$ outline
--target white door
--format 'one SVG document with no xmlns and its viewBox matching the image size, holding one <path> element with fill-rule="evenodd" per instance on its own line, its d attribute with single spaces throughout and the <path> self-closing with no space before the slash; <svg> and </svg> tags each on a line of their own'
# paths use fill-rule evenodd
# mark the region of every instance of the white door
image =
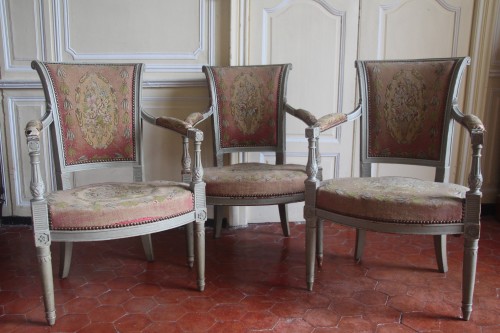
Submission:
<svg viewBox="0 0 500 333">
<path fill-rule="evenodd" d="M 333 112 L 350 112 L 356 103 L 356 75 L 354 65 L 355 59 L 375 59 L 458 56 L 467 55 L 472 23 L 473 1 L 468 0 L 283 0 L 232 0 L 232 27 L 231 52 L 233 65 L 269 64 L 289 62 L 294 65 L 289 77 L 287 98 L 289 103 L 296 108 L 303 108 L 312 112 L 318 117 Z M 331 130 L 321 136 L 320 148 L 324 170 L 324 178 L 358 176 L 357 123 L 342 126 L 341 130 Z M 304 138 L 304 126 L 300 121 L 287 117 L 287 163 L 307 163 L 307 144 Z M 230 219 L 234 225 L 259 222 L 279 221 L 277 207 L 245 207 L 233 209 Z M 302 204 L 294 204 L 289 207 L 290 221 L 303 221 Z M 246 160 L 273 161 L 271 154 L 248 155 Z M 425 178 L 433 178 L 427 168 L 409 171 Z M 381 174 L 392 172 L 394 168 L 379 167 L 374 173 Z"/>
<path fill-rule="evenodd" d="M 238 64 L 257 64 L 292 63 L 293 68 L 289 76 L 287 95 L 288 102 L 292 107 L 306 109 L 314 113 L 317 117 L 334 112 L 349 112 L 354 105 L 355 91 L 355 73 L 354 62 L 356 58 L 358 31 L 358 1 L 348 0 L 308 1 L 251 0 L 237 2 L 242 20 L 238 26 L 242 29 L 241 40 L 246 40 L 232 54 L 239 54 Z M 351 176 L 353 125 L 348 125 L 337 130 L 333 130 L 323 133 L 320 148 L 325 177 Z M 287 121 L 287 163 L 307 164 L 307 142 L 305 138 L 305 124 L 289 115 Z M 256 207 L 237 208 L 241 217 L 241 210 L 245 210 L 247 222 L 259 222 L 280 221 L 276 205 L 268 207 Z M 303 221 L 303 203 L 289 205 L 290 221 Z M 248 156 L 248 160 L 256 160 L 274 163 L 274 157 L 272 153 Z M 236 216 L 231 216 L 232 222 L 239 223 L 234 220 Z"/>
<path fill-rule="evenodd" d="M 358 55 L 359 59 L 401 59 L 414 58 L 468 56 L 474 2 L 470 0 L 406 0 L 402 1 L 386 0 L 361 0 L 359 43 Z M 400 165 L 396 166 L 382 165 L 373 169 L 374 175 L 378 176 L 391 175 L 413 175 L 430 180 L 434 180 L 434 168 L 418 167 Z M 455 146 L 459 144 L 459 134 L 457 131 L 454 142 Z M 458 149 L 452 149 L 455 154 L 452 164 L 456 163 Z M 465 79 L 461 87 L 462 92 L 459 96 L 464 97 Z M 450 181 L 457 181 L 456 176 L 453 171 L 450 177 Z M 456 170 L 453 166 L 450 170 Z"/>
</svg>

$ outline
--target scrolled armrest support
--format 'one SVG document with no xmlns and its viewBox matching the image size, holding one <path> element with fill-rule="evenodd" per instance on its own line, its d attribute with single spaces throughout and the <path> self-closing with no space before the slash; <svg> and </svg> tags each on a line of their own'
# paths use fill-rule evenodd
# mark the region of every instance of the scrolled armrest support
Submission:
<svg viewBox="0 0 500 333">
<path fill-rule="evenodd" d="M 481 172 L 481 153 L 483 145 L 485 128 L 480 118 L 472 114 L 463 115 L 458 109 L 458 107 L 454 107 L 454 117 L 456 121 L 466 128 L 469 133 L 470 137 L 472 152 L 472 159 L 470 173 L 468 179 L 468 184 L 469 188 L 468 195 L 474 195 L 481 196 L 481 188 L 483 180 Z"/>
<path fill-rule="evenodd" d="M 319 165 L 318 161 L 317 150 L 317 144 L 320 131 L 318 127 L 310 127 L 305 129 L 305 135 L 308 141 L 308 159 L 306 168 L 307 178 L 306 182 L 313 182 L 313 183 L 317 182 L 318 178 L 317 179 Z"/>
<path fill-rule="evenodd" d="M 472 159 L 470 173 L 468 179 L 469 193 L 481 195 L 481 189 L 483 178 L 481 172 L 481 153 L 483 145 L 484 136 L 483 132 L 484 130 L 484 126 L 483 129 L 473 129 L 470 131 L 472 151 Z"/>
<path fill-rule="evenodd" d="M 482 122 L 477 116 L 471 115 L 465 115 L 457 120 L 459 123 L 466 127 L 470 135 L 472 154 L 471 166 L 468 178 L 468 185 L 469 189 L 466 194 L 466 200 L 467 204 L 465 208 L 464 236 L 467 240 L 476 242 L 476 245 L 480 234 L 480 220 L 481 210 L 480 212 L 482 194 L 481 189 L 483 181 L 481 170 L 481 153 L 483 146 L 485 128 Z"/>
<path fill-rule="evenodd" d="M 203 176 L 204 172 L 201 160 L 201 144 L 204 138 L 203 132 L 200 130 L 194 128 L 190 128 L 188 132 L 188 136 L 194 141 L 194 158 L 193 175 L 192 182 L 195 184 L 203 182 Z"/>
</svg>

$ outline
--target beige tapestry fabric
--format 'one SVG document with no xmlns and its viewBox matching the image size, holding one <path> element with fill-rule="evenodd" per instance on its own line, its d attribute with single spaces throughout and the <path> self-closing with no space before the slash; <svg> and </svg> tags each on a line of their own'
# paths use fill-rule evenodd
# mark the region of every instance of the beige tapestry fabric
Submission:
<svg viewBox="0 0 500 333">
<path fill-rule="evenodd" d="M 147 183 L 106 183 L 84 186 L 68 190 L 53 192 L 47 198 L 51 228 L 60 230 L 97 229 L 109 228 L 148 223 L 177 216 L 194 210 L 194 200 L 193 195 L 187 184 L 165 181 L 156 181 Z"/>
<path fill-rule="evenodd" d="M 233 197 L 269 197 L 300 193 L 304 193 L 304 181 L 306 178 L 305 166 L 292 164 L 282 165 L 273 165 L 261 163 L 243 163 L 220 167 L 204 168 L 204 180 L 206 183 L 206 191 L 210 196 Z"/>
<path fill-rule="evenodd" d="M 344 215 L 372 220 L 391 222 L 446 223 L 462 222 L 465 193 L 469 189 L 460 185 L 445 183 L 440 183 L 404 177 L 374 177 L 372 178 L 347 178 L 333 179 L 323 182 L 317 191 L 317 208 Z"/>
</svg>

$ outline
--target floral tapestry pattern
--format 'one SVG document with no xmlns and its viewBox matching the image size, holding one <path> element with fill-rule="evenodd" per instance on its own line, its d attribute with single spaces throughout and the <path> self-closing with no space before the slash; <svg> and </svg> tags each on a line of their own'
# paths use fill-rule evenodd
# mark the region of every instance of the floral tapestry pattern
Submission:
<svg viewBox="0 0 500 333">
<path fill-rule="evenodd" d="M 440 148 L 444 127 L 444 113 L 446 109 L 446 103 L 454 62 L 448 60 L 431 64 L 423 62 L 416 63 L 402 62 L 395 62 L 383 63 L 367 62 L 368 98 L 369 146 L 368 153 L 369 157 L 397 157 L 436 160 L 440 159 Z"/>
<path fill-rule="evenodd" d="M 353 217 L 389 222 L 430 223 L 457 223 L 462 221 L 464 212 L 464 198 L 468 188 L 460 185 L 448 183 L 441 183 L 405 177 L 375 177 L 371 178 L 341 178 L 324 181 L 318 189 L 316 203 L 318 208 Z"/>
<path fill-rule="evenodd" d="M 107 183 L 83 186 L 72 189 L 50 193 L 47 198 L 51 229 L 68 230 L 76 230 L 110 228 L 129 225 L 143 224 L 180 215 L 194 210 L 194 197 L 187 184 L 165 181 L 156 181 L 145 183 Z"/>
<path fill-rule="evenodd" d="M 217 67 L 212 70 L 216 87 L 218 115 L 221 148 L 248 146 L 273 146 L 277 144 L 277 129 L 280 95 L 280 82 L 282 71 L 282 66 L 268 66 L 264 67 L 254 66 L 247 66 L 243 67 Z"/>
<path fill-rule="evenodd" d="M 213 167 L 205 168 L 204 180 L 206 183 L 206 190 L 211 196 L 248 198 L 259 197 L 274 197 L 286 195 L 291 195 L 304 192 L 304 181 L 307 177 L 305 166 L 295 164 L 277 165 L 262 163 L 241 163 L 220 167 Z"/>
<path fill-rule="evenodd" d="M 76 116 L 84 138 L 87 143 L 94 149 L 102 149 L 108 147 L 112 141 L 117 130 L 118 116 L 118 110 L 116 106 L 116 96 L 106 79 L 95 73 L 90 73 L 83 77 L 75 95 L 76 109 Z"/>
<path fill-rule="evenodd" d="M 73 67 L 63 64 L 47 64 L 48 71 L 54 86 L 61 127 L 61 134 L 66 165 L 106 161 L 131 161 L 135 160 L 134 131 L 134 117 L 135 113 L 133 100 L 135 69 L 134 65 L 84 65 Z"/>
</svg>

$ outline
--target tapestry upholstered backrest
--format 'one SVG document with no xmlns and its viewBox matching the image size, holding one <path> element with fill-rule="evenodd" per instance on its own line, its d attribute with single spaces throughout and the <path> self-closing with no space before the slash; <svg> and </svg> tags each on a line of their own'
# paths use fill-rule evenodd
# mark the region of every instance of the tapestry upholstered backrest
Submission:
<svg viewBox="0 0 500 333">
<path fill-rule="evenodd" d="M 122 64 L 116 65 L 96 64 L 44 63 L 38 62 L 38 71 L 44 79 L 43 86 L 51 100 L 47 102 L 47 107 L 51 109 L 54 120 L 54 126 L 58 152 L 55 156 L 59 163 L 60 171 L 67 171 L 97 167 L 100 162 L 121 162 L 138 163 L 138 122 L 140 111 L 138 107 L 142 69 L 142 64 Z"/>
<path fill-rule="evenodd" d="M 362 102 L 362 161 L 369 162 L 407 163 L 446 167 L 449 163 L 449 150 L 453 133 L 452 124 L 453 105 L 457 102 L 458 87 L 463 69 L 461 65 L 463 58 L 453 58 L 449 59 L 441 59 L 382 61 L 356 61 L 360 82 L 360 87 Z"/>
<path fill-rule="evenodd" d="M 285 112 L 283 108 L 285 102 L 286 82 L 290 64 L 280 65 L 215 67 L 205 66 L 204 69 L 209 85 L 215 132 L 215 150 L 219 153 L 224 152 L 247 151 L 257 150 L 282 151 L 284 143 Z"/>
</svg>

